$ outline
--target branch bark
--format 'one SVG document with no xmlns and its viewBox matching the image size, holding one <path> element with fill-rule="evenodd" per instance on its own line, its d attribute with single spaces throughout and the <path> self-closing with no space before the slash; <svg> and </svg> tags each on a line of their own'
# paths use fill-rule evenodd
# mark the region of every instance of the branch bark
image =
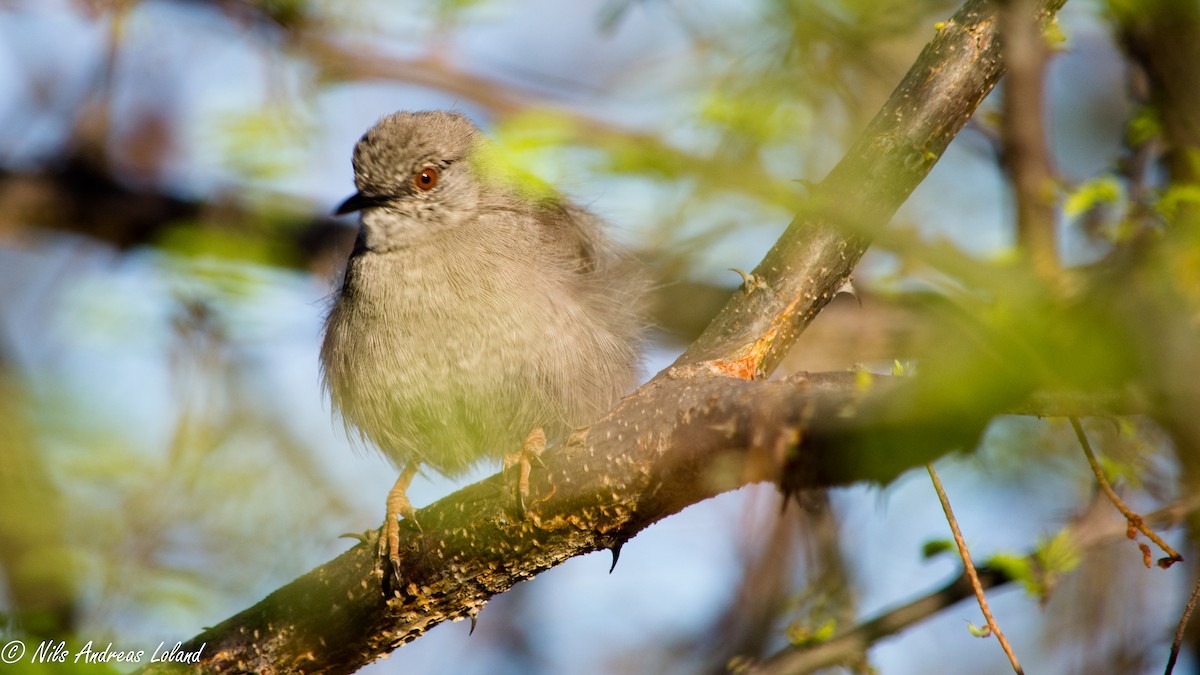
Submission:
<svg viewBox="0 0 1200 675">
<path fill-rule="evenodd" d="M 757 382 L 708 373 L 681 375 L 672 368 L 623 401 L 615 410 L 564 446 L 547 452 L 531 477 L 533 502 L 528 519 L 515 514 L 510 482 L 501 473 L 467 487 L 417 513 L 423 529 L 402 531 L 404 580 L 391 599 L 380 593 L 375 533 L 345 553 L 273 593 L 261 602 L 190 640 L 182 650 L 202 649 L 202 670 L 214 672 L 351 672 L 445 621 L 474 617 L 491 597 L 574 556 L 607 548 L 615 552 L 638 532 L 696 502 L 756 481 L 776 480 L 797 489 L 843 485 L 860 479 L 884 481 L 956 448 L 970 446 L 987 421 L 986 413 L 964 418 L 941 414 L 911 416 L 908 409 L 893 402 L 922 397 L 923 382 L 908 378 L 878 378 L 867 387 L 855 373 L 803 375 L 779 381 Z"/>
<path fill-rule="evenodd" d="M 925 176 L 1003 73 L 995 6 L 984 0 L 970 0 L 944 25 L 844 159 L 813 192 L 808 205 L 753 274 L 763 283 L 734 296 L 704 333 L 680 359 L 563 447 L 549 452 L 531 480 L 536 500 L 527 519 L 517 518 L 502 475 L 492 476 L 421 510 L 422 532 L 404 532 L 402 578 L 392 598 L 381 595 L 373 537 L 271 594 L 260 603 L 193 638 L 183 649 L 203 649 L 199 671 L 350 672 L 415 638 L 442 621 L 473 617 L 490 597 L 573 556 L 619 546 L 646 527 L 694 503 L 751 482 L 777 480 L 788 490 L 839 485 L 862 480 L 884 481 L 958 447 L 969 447 L 990 416 L 1025 397 L 1027 390 L 984 380 L 956 414 L 928 407 L 930 384 L 908 379 L 864 387 L 850 375 L 763 382 L 809 322 L 845 282 L 872 238 Z M 1054 13 L 1064 0 L 1041 2 L 1039 12 Z"/>
</svg>

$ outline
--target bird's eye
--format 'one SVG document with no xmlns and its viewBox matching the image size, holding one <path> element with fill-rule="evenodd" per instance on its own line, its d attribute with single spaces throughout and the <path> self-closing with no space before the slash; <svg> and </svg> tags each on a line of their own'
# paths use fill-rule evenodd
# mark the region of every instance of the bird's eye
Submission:
<svg viewBox="0 0 1200 675">
<path fill-rule="evenodd" d="M 413 186 L 419 190 L 424 191 L 430 190 L 437 184 L 439 177 L 439 172 L 436 167 L 426 166 L 413 177 Z"/>
</svg>

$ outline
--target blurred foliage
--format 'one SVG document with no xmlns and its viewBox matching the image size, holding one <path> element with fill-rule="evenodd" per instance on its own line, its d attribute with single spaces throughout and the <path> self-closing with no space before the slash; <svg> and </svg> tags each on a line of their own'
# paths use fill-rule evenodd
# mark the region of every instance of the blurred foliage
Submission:
<svg viewBox="0 0 1200 675">
<path fill-rule="evenodd" d="M 1064 204 L 1064 213 L 1070 217 L 1077 217 L 1091 210 L 1106 205 L 1116 204 L 1121 199 L 1121 187 L 1119 182 L 1114 176 L 1103 176 L 1080 184 L 1067 198 Z"/>
<path fill-rule="evenodd" d="M 22 386 L 10 375 L 0 373 L 0 436 L 4 458 L 0 463 L 0 559 L 16 614 L 9 614 L 8 621 L 20 623 L 24 631 L 34 637 L 47 638 L 66 633 L 74 627 L 76 613 L 73 605 L 79 589 L 75 576 L 78 569 L 77 553 L 63 535 L 66 513 L 63 499 L 46 465 L 46 457 L 31 426 L 31 403 Z"/>
<path fill-rule="evenodd" d="M 1044 606 L 1057 586 L 1059 578 L 1077 568 L 1081 562 L 1082 556 L 1067 531 L 1063 530 L 1051 537 L 1042 537 L 1032 554 L 1027 556 L 1004 553 L 997 553 L 987 559 L 986 565 L 1021 584 L 1027 594 L 1035 598 Z"/>
<path fill-rule="evenodd" d="M 315 132 L 314 124 L 293 102 L 285 107 L 275 104 L 260 110 L 232 114 L 214 125 L 212 140 L 220 145 L 220 152 L 225 157 L 229 169 L 237 174 L 258 179 L 272 179 L 290 175 L 306 156 L 307 139 L 312 138 Z"/>
<path fill-rule="evenodd" d="M 812 646 L 829 640 L 835 633 L 837 627 L 835 619 L 828 619 L 815 626 L 794 622 L 789 625 L 787 631 L 788 641 L 795 646 Z"/>
</svg>

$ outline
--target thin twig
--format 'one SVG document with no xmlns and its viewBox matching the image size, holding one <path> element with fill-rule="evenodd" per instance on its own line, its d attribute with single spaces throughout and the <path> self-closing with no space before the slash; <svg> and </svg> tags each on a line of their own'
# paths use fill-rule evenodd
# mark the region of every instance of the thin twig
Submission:
<svg viewBox="0 0 1200 675">
<path fill-rule="evenodd" d="M 1071 416 L 1069 419 L 1086 457 L 1098 482 L 1113 504 L 1126 519 L 1130 529 L 1130 539 L 1134 538 L 1133 533 L 1134 529 L 1141 532 L 1164 551 L 1169 556 L 1158 561 L 1159 567 L 1166 569 L 1176 562 L 1182 561 L 1183 557 L 1146 525 L 1142 517 L 1127 507 L 1108 482 L 1097 460 L 1078 418 Z M 1146 566 L 1150 566 L 1149 553 L 1145 552 Z"/>
<path fill-rule="evenodd" d="M 1019 675 L 1023 675 L 1023 671 L 1013 650 L 997 624 L 989 608 L 984 591 L 975 567 L 972 562 L 965 542 L 952 511 L 948 497 L 932 464 L 927 464 L 926 467 L 953 534 L 954 539 L 959 551 L 967 574 L 981 610 L 991 633 L 995 635 L 1005 653 L 1009 659 L 1015 672 Z"/>
<path fill-rule="evenodd" d="M 1194 609 L 1200 599 L 1200 579 L 1198 579 L 1188 602 L 1185 608 L 1176 631 L 1165 672 L 1165 675 L 1171 675 L 1179 654 L 1185 631 L 1186 626 Z"/>
</svg>

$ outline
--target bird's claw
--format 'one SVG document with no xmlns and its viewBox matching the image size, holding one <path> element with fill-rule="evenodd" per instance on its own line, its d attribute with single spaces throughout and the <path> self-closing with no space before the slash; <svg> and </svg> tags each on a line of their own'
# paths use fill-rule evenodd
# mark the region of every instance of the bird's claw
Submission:
<svg viewBox="0 0 1200 675">
<path fill-rule="evenodd" d="M 384 579 L 385 592 L 390 589 L 389 581 L 393 579 L 398 582 L 401 563 L 400 548 L 400 527 L 399 518 L 402 516 L 418 530 L 423 531 L 416 517 L 416 512 L 406 494 L 408 488 L 418 469 L 417 463 L 410 463 L 404 469 L 387 496 L 385 522 L 380 531 L 378 556 L 379 572 Z M 384 573 L 385 559 L 390 565 L 390 575 Z"/>
<path fill-rule="evenodd" d="M 530 474 L 534 460 L 544 469 L 545 465 L 541 459 L 541 455 L 546 446 L 546 437 L 543 429 L 539 427 L 532 430 L 525 439 L 521 450 L 504 456 L 503 463 L 506 472 L 514 466 L 519 466 L 517 485 L 517 507 L 521 516 L 525 517 L 528 512 L 527 505 L 530 489 Z"/>
</svg>

